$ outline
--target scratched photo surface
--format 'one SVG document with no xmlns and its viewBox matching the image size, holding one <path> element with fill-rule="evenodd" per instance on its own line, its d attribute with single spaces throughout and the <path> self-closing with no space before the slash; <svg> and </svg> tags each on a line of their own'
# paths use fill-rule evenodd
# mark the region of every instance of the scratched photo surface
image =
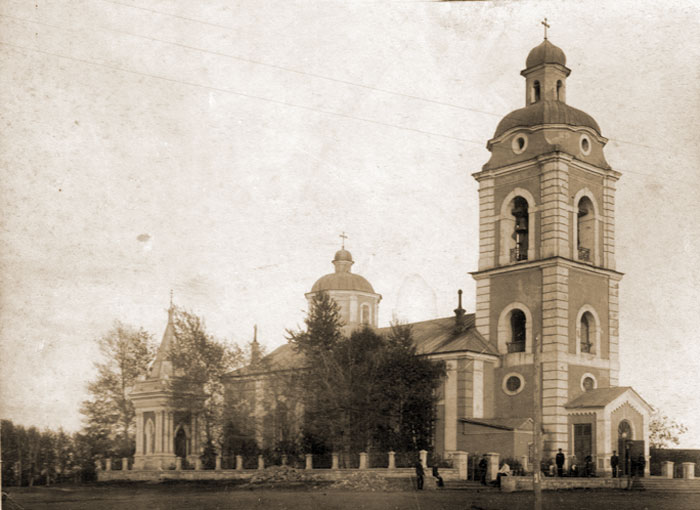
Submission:
<svg viewBox="0 0 700 510">
<path fill-rule="evenodd" d="M 354 267 L 381 296 L 378 325 L 451 316 L 462 288 L 464 309 L 474 313 L 479 249 L 478 183 L 472 177 L 491 157 L 486 147 L 502 117 L 525 104 L 525 58 L 543 39 L 542 19 L 548 19 L 547 38 L 565 52 L 568 66 L 567 103 L 593 116 L 607 139 L 605 158 L 620 173 L 615 204 L 616 269 L 625 274 L 620 285 L 620 385 L 633 386 L 648 403 L 689 426 L 680 446 L 700 449 L 698 373 L 700 297 L 700 3 L 688 0 L 661 5 L 653 1 L 475 2 L 365 1 L 6 0 L 0 3 L 0 209 L 0 313 L 0 415 L 19 424 L 77 431 L 82 426 L 79 408 L 100 357 L 95 341 L 118 320 L 162 336 L 172 288 L 174 303 L 202 316 L 213 335 L 243 345 L 256 336 L 268 352 L 286 342 L 285 329 L 302 327 L 311 284 L 331 270 L 332 255 L 344 244 L 354 258 Z"/>
</svg>

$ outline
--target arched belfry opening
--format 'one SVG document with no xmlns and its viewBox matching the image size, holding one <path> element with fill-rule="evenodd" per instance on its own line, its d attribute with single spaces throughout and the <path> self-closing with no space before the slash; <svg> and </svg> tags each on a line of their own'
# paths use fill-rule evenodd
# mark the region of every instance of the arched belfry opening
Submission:
<svg viewBox="0 0 700 510">
<path fill-rule="evenodd" d="M 539 102 L 541 97 L 541 91 L 540 82 L 536 79 L 533 84 L 532 90 L 531 101 L 533 103 Z"/>
<path fill-rule="evenodd" d="M 521 310 L 515 309 L 511 311 L 510 319 L 511 337 L 508 346 L 508 352 L 525 352 L 526 348 L 526 335 L 527 321 L 525 313 Z"/>
<path fill-rule="evenodd" d="M 590 312 L 585 312 L 581 317 L 580 332 L 581 330 L 580 339 L 580 353 L 593 353 L 595 326 L 595 322 Z"/>
<path fill-rule="evenodd" d="M 514 241 L 514 245 L 511 249 L 511 261 L 520 261 L 528 259 L 529 231 L 528 204 L 524 198 L 519 196 L 514 198 L 512 203 L 511 214 L 515 219 L 512 237 Z"/>
<path fill-rule="evenodd" d="M 594 260 L 595 236 L 595 216 L 594 207 L 589 197 L 583 196 L 579 201 L 577 205 L 577 256 L 578 260 L 590 262 Z"/>
</svg>

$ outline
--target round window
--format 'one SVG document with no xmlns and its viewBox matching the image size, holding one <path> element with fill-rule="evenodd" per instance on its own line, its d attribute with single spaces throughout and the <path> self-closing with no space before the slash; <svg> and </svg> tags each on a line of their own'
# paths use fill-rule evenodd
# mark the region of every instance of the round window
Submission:
<svg viewBox="0 0 700 510">
<path fill-rule="evenodd" d="M 512 143 L 512 149 L 515 154 L 521 154 L 527 148 L 528 140 L 527 136 L 523 134 L 518 134 L 513 138 Z"/>
<path fill-rule="evenodd" d="M 590 140 L 588 136 L 584 134 L 585 135 L 581 135 L 580 142 L 580 146 L 581 150 L 584 155 L 589 155 L 591 151 L 591 144 Z"/>
<path fill-rule="evenodd" d="M 502 388 L 504 392 L 510 395 L 514 395 L 520 392 L 523 388 L 525 383 L 523 378 L 520 374 L 514 373 L 510 373 L 505 376 L 502 384 Z"/>
<path fill-rule="evenodd" d="M 511 392 L 515 392 L 520 388 L 521 384 L 521 382 L 519 378 L 515 376 L 512 376 L 507 379 L 506 384 L 506 388 Z"/>
</svg>

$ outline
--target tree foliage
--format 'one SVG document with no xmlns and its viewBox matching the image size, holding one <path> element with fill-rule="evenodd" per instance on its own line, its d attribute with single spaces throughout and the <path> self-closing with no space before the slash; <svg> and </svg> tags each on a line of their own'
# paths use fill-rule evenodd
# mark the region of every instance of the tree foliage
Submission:
<svg viewBox="0 0 700 510">
<path fill-rule="evenodd" d="M 687 427 L 683 424 L 672 419 L 658 410 L 652 414 L 649 426 L 649 440 L 651 448 L 667 448 L 680 444 L 680 436 L 687 432 Z"/>
<path fill-rule="evenodd" d="M 346 452 L 367 451 L 374 448 L 384 450 L 416 450 L 429 447 L 435 419 L 436 390 L 444 373 L 443 365 L 417 355 L 413 343 L 410 327 L 394 325 L 387 336 L 380 335 L 368 327 L 354 331 L 348 338 L 343 335 L 338 305 L 324 293 L 319 293 L 313 300 L 306 322 L 306 331 L 290 333 L 289 340 L 306 359 L 306 368 L 303 372 L 301 388 L 304 396 L 305 421 L 304 426 L 308 444 L 312 449 L 321 447 Z"/>
<path fill-rule="evenodd" d="M 97 378 L 88 384 L 89 399 L 83 402 L 81 412 L 85 417 L 85 434 L 95 438 L 103 438 L 104 454 L 115 454 L 119 456 L 130 456 L 134 449 L 135 412 L 129 394 L 138 377 L 145 374 L 154 354 L 154 347 L 152 337 L 142 329 L 137 329 L 116 321 L 112 329 L 97 340 L 103 361 L 95 363 Z"/>
<path fill-rule="evenodd" d="M 174 409 L 197 416 L 204 429 L 204 447 L 206 460 L 210 461 L 214 453 L 222 448 L 225 418 L 227 413 L 224 396 L 224 376 L 241 364 L 242 354 L 240 349 L 215 338 L 207 332 L 204 322 L 200 317 L 179 308 L 174 309 L 174 341 L 169 353 L 175 376 L 170 381 L 171 396 L 170 405 Z"/>
</svg>

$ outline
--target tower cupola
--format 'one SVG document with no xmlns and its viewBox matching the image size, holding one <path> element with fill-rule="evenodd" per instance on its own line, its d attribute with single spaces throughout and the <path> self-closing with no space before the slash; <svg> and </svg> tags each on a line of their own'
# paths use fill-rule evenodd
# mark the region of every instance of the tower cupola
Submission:
<svg viewBox="0 0 700 510">
<path fill-rule="evenodd" d="M 566 79 L 571 71 L 566 65 L 566 57 L 563 51 L 545 38 L 543 42 L 531 50 L 526 60 L 526 67 L 520 74 L 526 78 L 526 106 L 543 101 L 559 101 L 565 103 L 566 97 Z"/>
</svg>

